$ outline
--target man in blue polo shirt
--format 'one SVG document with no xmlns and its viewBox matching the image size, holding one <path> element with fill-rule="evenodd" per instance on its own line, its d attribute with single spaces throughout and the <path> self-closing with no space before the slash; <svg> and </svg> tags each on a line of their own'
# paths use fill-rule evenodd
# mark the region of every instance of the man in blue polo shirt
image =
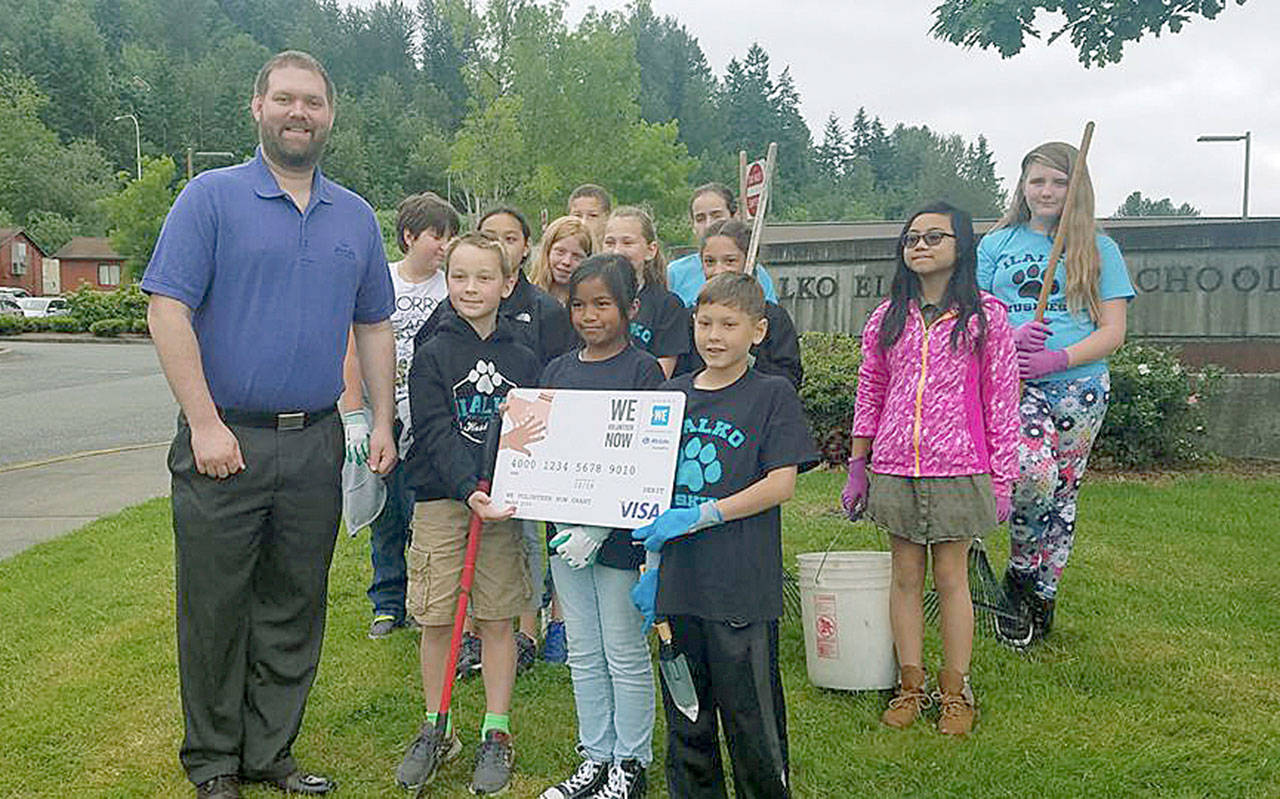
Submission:
<svg viewBox="0 0 1280 799">
<path fill-rule="evenodd" d="M 695 235 L 695 247 L 699 247 L 707 229 L 712 223 L 733 217 L 737 210 L 737 203 L 732 191 L 722 184 L 712 182 L 695 188 L 690 201 L 690 219 Z M 669 263 L 667 269 L 668 289 L 679 297 L 687 307 L 693 307 L 706 279 L 699 251 L 695 251 Z M 763 266 L 757 264 L 753 271 L 764 292 L 767 302 L 778 303 L 772 279 Z"/>
<path fill-rule="evenodd" d="M 162 367 L 182 411 L 169 457 L 175 539 L 179 671 L 186 733 L 180 757 L 199 799 L 238 799 L 241 780 L 265 782 L 290 793 L 323 794 L 335 788 L 331 779 L 301 771 L 290 754 L 321 653 L 328 576 L 340 515 L 344 434 L 334 406 L 343 386 L 341 366 L 348 330 L 352 328 L 374 415 L 369 457 L 371 469 L 386 474 L 397 459 L 392 435 L 394 342 L 388 320 L 393 308 L 393 292 L 377 223 L 367 202 L 323 176 L 317 167 L 333 121 L 333 85 L 320 63 L 306 53 L 287 51 L 270 59 L 257 76 L 250 108 L 259 127 L 260 149 L 248 164 L 201 173 L 187 185 L 170 210 L 141 285 L 150 296 L 149 324 Z"/>
</svg>

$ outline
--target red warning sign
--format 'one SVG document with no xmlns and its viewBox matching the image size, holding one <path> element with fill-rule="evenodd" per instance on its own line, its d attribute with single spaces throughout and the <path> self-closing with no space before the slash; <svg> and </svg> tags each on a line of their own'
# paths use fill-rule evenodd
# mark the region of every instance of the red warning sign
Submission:
<svg viewBox="0 0 1280 799">
<path fill-rule="evenodd" d="M 839 659 L 839 631 L 836 610 L 836 599 L 834 594 L 817 594 L 814 598 L 815 605 L 814 610 L 816 646 L 817 657 L 827 659 Z"/>
<path fill-rule="evenodd" d="M 758 210 L 760 196 L 764 188 L 765 176 L 765 161 L 759 160 L 748 165 L 746 173 L 745 192 L 747 218 L 754 218 Z"/>
</svg>

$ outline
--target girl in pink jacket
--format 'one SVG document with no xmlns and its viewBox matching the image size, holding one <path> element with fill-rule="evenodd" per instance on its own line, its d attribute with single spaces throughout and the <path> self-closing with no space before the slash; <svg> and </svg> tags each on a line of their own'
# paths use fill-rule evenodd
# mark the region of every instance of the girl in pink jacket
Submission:
<svg viewBox="0 0 1280 799">
<path fill-rule="evenodd" d="M 1014 340 L 1003 303 L 977 289 L 975 239 L 970 215 L 943 202 L 917 211 L 904 226 L 890 298 L 875 309 L 864 327 L 849 476 L 841 501 L 851 520 L 864 512 L 891 533 L 892 569 L 890 615 L 900 672 L 899 687 L 881 720 L 891 727 L 906 728 L 932 703 L 922 662 L 923 615 L 921 602 L 929 547 L 933 549 L 933 574 L 940 601 L 944 667 L 938 674 L 940 713 L 938 728 L 943 734 L 966 734 L 977 716 L 968 676 L 974 625 L 967 571 L 969 542 L 1009 518 L 1011 486 L 1017 477 L 1018 391 Z"/>
</svg>

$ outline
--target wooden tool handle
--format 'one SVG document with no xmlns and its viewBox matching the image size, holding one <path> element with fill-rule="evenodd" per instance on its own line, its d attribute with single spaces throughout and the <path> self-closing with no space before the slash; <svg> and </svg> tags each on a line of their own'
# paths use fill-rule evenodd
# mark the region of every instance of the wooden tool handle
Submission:
<svg viewBox="0 0 1280 799">
<path fill-rule="evenodd" d="M 672 639 L 672 633 L 668 622 L 664 619 L 656 622 L 654 626 L 657 631 L 660 641 L 664 644 L 669 644 Z"/>
<path fill-rule="evenodd" d="M 1075 163 L 1071 171 L 1063 209 L 1058 222 L 1049 259 L 1042 277 L 1043 283 L 1034 315 L 1035 321 L 1042 321 L 1052 289 L 1058 261 L 1065 247 L 1068 214 L 1072 213 L 1073 205 L 1091 141 L 1095 126 L 1094 122 L 1089 121 L 1086 125 Z"/>
</svg>

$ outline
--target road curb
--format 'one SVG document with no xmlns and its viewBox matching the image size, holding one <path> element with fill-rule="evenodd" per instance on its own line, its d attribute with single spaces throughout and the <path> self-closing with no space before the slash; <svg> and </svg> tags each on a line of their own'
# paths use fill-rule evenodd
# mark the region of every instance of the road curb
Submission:
<svg viewBox="0 0 1280 799">
<path fill-rule="evenodd" d="M 122 334 L 117 337 L 100 337 L 89 334 L 47 333 L 23 333 L 19 334 L 6 334 L 0 335 L 0 341 L 44 343 L 118 344 L 152 344 L 152 338 L 143 334 Z"/>
<path fill-rule="evenodd" d="M 106 449 L 85 451 L 33 461 L 0 466 L 0 474 L 27 469 L 36 468 L 79 459 L 155 448 L 170 445 L 168 441 L 157 442 L 124 446 Z"/>
</svg>

